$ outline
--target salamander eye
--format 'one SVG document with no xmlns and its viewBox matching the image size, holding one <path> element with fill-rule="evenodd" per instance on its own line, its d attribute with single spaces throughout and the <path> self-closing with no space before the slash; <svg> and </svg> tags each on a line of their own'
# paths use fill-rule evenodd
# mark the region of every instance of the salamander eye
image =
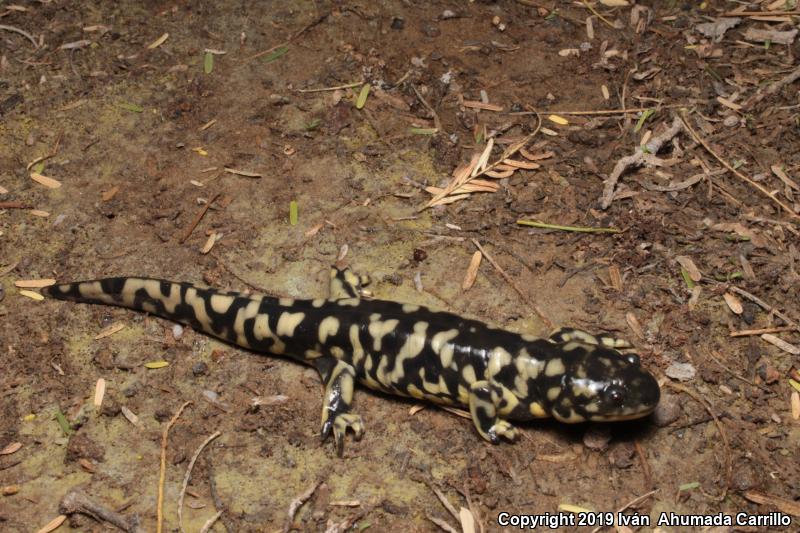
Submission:
<svg viewBox="0 0 800 533">
<path fill-rule="evenodd" d="M 604 389 L 604 395 L 608 401 L 613 404 L 619 406 L 623 404 L 625 400 L 625 392 L 623 388 L 617 385 L 610 385 Z"/>
<path fill-rule="evenodd" d="M 639 366 L 640 364 L 640 358 L 637 354 L 633 353 L 629 353 L 631 354 L 626 354 L 625 357 L 626 361 L 632 365 Z"/>
</svg>

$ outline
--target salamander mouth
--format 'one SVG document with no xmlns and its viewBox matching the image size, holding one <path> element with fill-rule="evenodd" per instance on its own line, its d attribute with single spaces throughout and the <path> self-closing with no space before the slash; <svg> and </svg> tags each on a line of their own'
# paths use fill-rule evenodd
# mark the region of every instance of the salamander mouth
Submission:
<svg viewBox="0 0 800 533">
<path fill-rule="evenodd" d="M 589 420 L 597 422 L 612 422 L 633 420 L 643 418 L 651 414 L 656 406 L 645 410 L 636 411 L 631 413 L 626 413 L 603 415 L 594 415 L 589 418 Z"/>
</svg>

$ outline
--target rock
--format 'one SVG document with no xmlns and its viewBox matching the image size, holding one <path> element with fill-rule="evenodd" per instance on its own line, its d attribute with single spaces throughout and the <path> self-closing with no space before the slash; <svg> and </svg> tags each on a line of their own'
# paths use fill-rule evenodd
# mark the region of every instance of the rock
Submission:
<svg viewBox="0 0 800 533">
<path fill-rule="evenodd" d="M 652 419 L 655 425 L 659 427 L 665 427 L 676 421 L 681 416 L 681 409 L 676 396 L 671 394 L 664 394 L 661 399 L 652 416 Z"/>
<path fill-rule="evenodd" d="M 669 377 L 681 381 L 690 381 L 696 376 L 696 368 L 691 363 L 673 363 L 666 369 L 665 374 Z"/>
<path fill-rule="evenodd" d="M 611 439 L 611 431 L 608 425 L 591 425 L 586 431 L 583 436 L 583 444 L 588 448 L 595 451 L 602 451 L 606 450 Z"/>
</svg>

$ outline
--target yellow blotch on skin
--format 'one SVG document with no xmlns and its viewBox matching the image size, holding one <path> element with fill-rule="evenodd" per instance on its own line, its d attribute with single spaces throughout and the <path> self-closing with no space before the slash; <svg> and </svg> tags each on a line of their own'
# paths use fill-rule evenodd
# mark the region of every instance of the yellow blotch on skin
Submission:
<svg viewBox="0 0 800 533">
<path fill-rule="evenodd" d="M 280 336 L 292 337 L 296 328 L 302 321 L 305 317 L 305 313 L 301 312 L 296 313 L 284 312 L 280 316 L 276 328 L 276 333 Z"/>
<path fill-rule="evenodd" d="M 340 322 L 339 319 L 333 316 L 329 316 L 322 320 L 319 326 L 319 341 L 324 344 L 326 341 L 327 337 L 336 335 L 340 326 Z"/>
<path fill-rule="evenodd" d="M 561 359 L 555 358 L 548 361 L 545 370 L 545 375 L 550 377 L 555 376 L 561 375 L 565 373 L 566 369 Z"/>
<path fill-rule="evenodd" d="M 222 314 L 226 313 L 232 304 L 234 299 L 235 298 L 231 296 L 218 294 L 213 294 L 210 298 L 209 302 L 212 310 L 218 314 Z"/>
</svg>

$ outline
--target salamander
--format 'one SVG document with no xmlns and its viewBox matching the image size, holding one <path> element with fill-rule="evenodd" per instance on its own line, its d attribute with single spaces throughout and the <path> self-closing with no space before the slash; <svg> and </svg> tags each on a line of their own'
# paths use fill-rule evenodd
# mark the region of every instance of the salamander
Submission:
<svg viewBox="0 0 800 533">
<path fill-rule="evenodd" d="M 578 329 L 561 328 L 545 339 L 498 329 L 483 322 L 413 304 L 365 298 L 362 291 L 369 279 L 348 269 L 333 268 L 330 273 L 330 295 L 324 299 L 299 300 L 228 292 L 187 283 L 135 277 L 120 277 L 53 285 L 42 290 L 48 296 L 62 300 L 119 306 L 153 314 L 182 324 L 248 350 L 290 357 L 317 369 L 324 386 L 321 428 L 322 440 L 333 434 L 336 449 L 340 456 L 348 428 L 358 440 L 364 434 L 363 418 L 351 410 L 355 381 L 378 391 L 468 409 L 479 435 L 492 443 L 516 438 L 517 430 L 508 420 L 523 421 L 549 416 L 566 423 L 625 420 L 644 417 L 653 411 L 660 398 L 658 382 L 641 365 L 638 355 L 623 351 L 631 345 L 605 334 L 594 335 Z"/>
</svg>

